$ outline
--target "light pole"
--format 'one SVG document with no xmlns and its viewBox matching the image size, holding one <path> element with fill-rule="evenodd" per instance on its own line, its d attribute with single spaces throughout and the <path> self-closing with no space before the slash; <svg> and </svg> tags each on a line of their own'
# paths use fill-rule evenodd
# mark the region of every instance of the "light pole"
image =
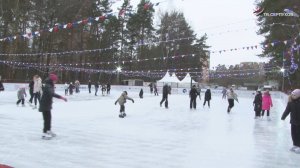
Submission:
<svg viewBox="0 0 300 168">
<path fill-rule="evenodd" d="M 284 74 L 285 70 L 283 66 L 280 70 L 282 73 L 282 81 L 283 79 L 282 84 L 282 92 L 284 92 Z"/>
</svg>

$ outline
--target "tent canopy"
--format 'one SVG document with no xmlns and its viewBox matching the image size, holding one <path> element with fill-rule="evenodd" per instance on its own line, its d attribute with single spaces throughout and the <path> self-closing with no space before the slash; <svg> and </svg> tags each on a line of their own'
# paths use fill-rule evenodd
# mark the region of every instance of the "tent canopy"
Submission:
<svg viewBox="0 0 300 168">
<path fill-rule="evenodd" d="M 192 79 L 189 73 L 187 73 L 184 79 L 179 82 L 182 83 L 191 83 L 191 79 L 192 81 L 192 83 L 198 83 L 193 80 Z"/>
<path fill-rule="evenodd" d="M 156 82 L 171 83 L 180 83 L 180 81 L 177 77 L 175 73 L 171 74 L 173 75 L 171 77 L 168 71 L 167 71 L 165 75 L 161 80 L 160 80 Z"/>
</svg>

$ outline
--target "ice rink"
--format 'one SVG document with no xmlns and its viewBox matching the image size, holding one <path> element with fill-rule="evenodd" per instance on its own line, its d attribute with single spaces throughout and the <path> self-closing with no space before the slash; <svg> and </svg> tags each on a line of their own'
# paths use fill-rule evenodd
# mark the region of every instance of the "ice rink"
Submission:
<svg viewBox="0 0 300 168">
<path fill-rule="evenodd" d="M 114 105 L 115 100 L 120 96 L 121 92 L 112 91 L 110 96 L 95 96 L 84 92 L 67 97 L 69 101 L 55 100 L 53 105 L 52 116 L 52 129 L 58 136 L 51 140 L 41 140 L 43 122 L 41 113 L 32 109 L 26 102 L 26 107 L 17 107 L 15 103 L 17 100 L 15 91 L 0 92 L 0 164 L 6 164 L 18 168 L 148 168 L 296 168 L 300 166 L 300 155 L 289 151 L 291 144 L 289 117 L 284 121 L 279 120 L 285 105 L 278 100 L 273 100 L 275 105 L 271 110 L 272 121 L 267 121 L 267 118 L 254 120 L 253 101 L 253 95 L 246 98 L 240 98 L 240 104 L 236 102 L 231 114 L 227 115 L 227 100 L 222 100 L 220 95 L 213 95 L 210 109 L 202 107 L 202 101 L 197 100 L 197 110 L 189 110 L 189 97 L 185 95 L 169 95 L 169 110 L 159 106 L 161 95 L 157 96 L 144 93 L 144 99 L 138 99 L 138 92 L 128 92 L 130 97 L 134 98 L 135 102 L 127 101 L 126 106 L 127 117 L 123 119 L 118 118 L 119 105 Z"/>
</svg>

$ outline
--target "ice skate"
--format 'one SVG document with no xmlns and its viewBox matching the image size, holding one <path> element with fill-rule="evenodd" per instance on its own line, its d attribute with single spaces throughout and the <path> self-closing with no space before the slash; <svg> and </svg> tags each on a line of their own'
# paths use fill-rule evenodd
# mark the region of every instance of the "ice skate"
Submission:
<svg viewBox="0 0 300 168">
<path fill-rule="evenodd" d="M 37 108 L 36 104 L 32 109 L 37 109 Z"/>
<path fill-rule="evenodd" d="M 296 154 L 300 154 L 300 147 L 296 147 L 293 152 L 298 153 Z"/>
<path fill-rule="evenodd" d="M 48 134 L 52 137 L 56 137 L 56 134 L 50 130 L 51 131 L 47 131 L 47 135 Z"/>
<path fill-rule="evenodd" d="M 126 113 L 124 111 L 122 115 L 124 116 L 122 117 L 126 117 Z"/>
<path fill-rule="evenodd" d="M 290 150 L 291 152 L 295 152 L 295 151 L 298 147 L 297 146 L 293 146 Z"/>
<path fill-rule="evenodd" d="M 47 140 L 53 139 L 52 138 L 52 136 L 47 132 L 48 133 L 43 133 L 42 138 L 42 139 Z"/>
<path fill-rule="evenodd" d="M 124 118 L 124 117 L 121 112 L 119 115 L 119 118 Z"/>
</svg>

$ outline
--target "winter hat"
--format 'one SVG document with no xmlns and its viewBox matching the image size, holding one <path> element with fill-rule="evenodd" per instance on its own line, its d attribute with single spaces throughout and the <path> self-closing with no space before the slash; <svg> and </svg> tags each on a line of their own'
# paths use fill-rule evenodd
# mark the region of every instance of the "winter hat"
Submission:
<svg viewBox="0 0 300 168">
<path fill-rule="evenodd" d="M 300 98 L 300 89 L 294 89 L 296 90 L 292 91 L 291 95 L 293 99 L 297 99 Z"/>
<path fill-rule="evenodd" d="M 58 79 L 57 75 L 52 73 L 52 74 L 49 75 L 49 78 L 53 81 L 57 81 Z"/>
<path fill-rule="evenodd" d="M 125 94 L 128 95 L 127 91 L 124 91 Z"/>
</svg>

